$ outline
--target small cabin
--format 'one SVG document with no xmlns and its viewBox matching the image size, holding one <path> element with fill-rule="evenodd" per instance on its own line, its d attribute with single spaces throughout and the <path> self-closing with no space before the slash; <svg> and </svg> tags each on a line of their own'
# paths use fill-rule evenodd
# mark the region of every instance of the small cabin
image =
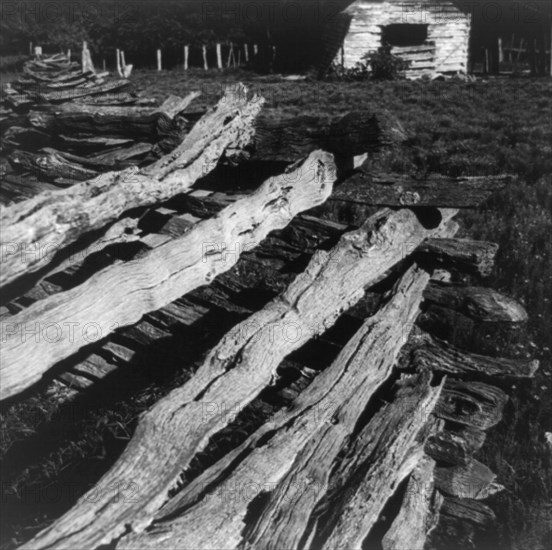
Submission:
<svg viewBox="0 0 552 550">
<path fill-rule="evenodd" d="M 390 44 L 392 53 L 410 62 L 410 66 L 405 75 L 411 79 L 426 75 L 464 73 L 468 72 L 468 63 L 471 17 L 469 12 L 460 8 L 458 3 L 447 0 L 356 0 L 343 9 L 332 29 L 328 29 L 325 38 L 326 62 L 333 61 L 346 68 L 352 68 L 369 52 L 374 52 L 385 43 Z"/>
</svg>

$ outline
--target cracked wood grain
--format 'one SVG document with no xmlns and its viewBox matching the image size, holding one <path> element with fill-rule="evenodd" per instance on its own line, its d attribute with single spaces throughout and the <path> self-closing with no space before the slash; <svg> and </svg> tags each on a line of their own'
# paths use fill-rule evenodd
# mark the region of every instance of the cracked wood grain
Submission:
<svg viewBox="0 0 552 550">
<path fill-rule="evenodd" d="M 230 88 L 216 108 L 206 114 L 194 127 L 179 146 L 170 154 L 144 169 L 129 168 L 120 172 L 108 172 L 93 179 L 62 190 L 43 192 L 34 197 L 3 209 L 0 213 L 1 245 L 5 252 L 0 273 L 0 288 L 8 285 L 24 275 L 44 267 L 55 250 L 59 250 L 74 242 L 84 234 L 114 221 L 124 212 L 135 207 L 151 205 L 167 199 L 190 188 L 197 179 L 211 171 L 227 148 L 236 146 L 248 139 L 253 129 L 252 125 L 264 102 L 260 97 L 247 98 L 246 89 L 242 87 L 244 93 L 236 94 Z M 197 94 L 190 94 L 187 99 L 192 100 Z"/>
<path fill-rule="evenodd" d="M 124 537 L 117 548 L 152 548 L 161 543 L 170 547 L 203 548 L 217 547 L 234 548 L 242 546 L 257 548 L 297 548 L 310 527 L 310 516 L 327 489 L 329 473 L 339 453 L 345 446 L 371 397 L 390 374 L 408 331 L 417 313 L 423 289 L 429 278 L 426 272 L 413 267 L 403 278 L 390 302 L 373 317 L 366 320 L 329 368 L 322 373 L 300 394 L 291 408 L 280 412 L 256 432 L 238 449 L 219 462 L 161 509 L 158 517 L 179 516 L 172 520 L 159 522 L 143 535 Z M 246 526 L 247 509 L 256 507 L 255 499 L 265 492 L 268 500 L 255 524 Z M 243 460 L 236 466 L 239 457 Z M 230 496 L 234 491 L 236 498 Z"/>
<path fill-rule="evenodd" d="M 409 479 L 399 512 L 382 540 L 382 550 L 423 550 L 427 539 L 428 535 L 438 522 L 439 516 L 439 510 L 444 498 L 435 489 L 434 471 L 436 462 L 428 456 L 424 456 L 413 471 Z"/>
<path fill-rule="evenodd" d="M 394 493 L 399 485 L 412 471 L 422 458 L 425 439 L 440 423 L 431 415 L 440 397 L 444 381 L 433 387 L 431 373 L 425 372 L 416 375 L 402 377 L 396 385 L 398 389 L 392 402 L 384 405 L 370 420 L 357 435 L 338 466 L 332 473 L 327 497 L 319 505 L 319 528 L 309 548 L 338 549 L 360 549 L 376 523 L 387 501 Z"/>
<path fill-rule="evenodd" d="M 331 192 L 335 176 L 335 165 L 331 154 L 316 151 L 301 165 L 291 172 L 268 180 L 258 191 L 231 205 L 214 218 L 202 221 L 179 238 L 173 239 L 134 260 L 109 266 L 76 287 L 41 300 L 11 318 L 2 333 L 3 343 L 0 351 L 2 384 L 0 395 L 2 399 L 18 393 L 40 379 L 41 375 L 58 362 L 100 337 L 104 337 L 121 327 L 136 323 L 144 314 L 165 306 L 184 294 L 213 280 L 218 274 L 228 270 L 237 262 L 242 251 L 255 247 L 271 230 L 284 228 L 298 213 L 323 203 Z M 31 347 L 24 335 L 33 327 L 40 332 Z M 46 327 L 54 327 L 56 333 L 44 333 Z"/>
<path fill-rule="evenodd" d="M 371 218 L 358 230 L 345 234 L 331 251 L 318 250 L 307 267 L 280 296 L 230 331 L 208 355 L 196 374 L 184 385 L 172 391 L 141 418 L 133 438 L 116 464 L 99 482 L 100 488 L 115 483 L 126 488 L 131 482 L 138 485 L 135 503 L 104 492 L 94 503 L 85 494 L 71 510 L 27 544 L 25 548 L 57 548 L 94 547 L 112 542 L 126 532 L 140 533 L 150 525 L 157 511 L 167 499 L 167 494 L 196 454 L 206 447 L 211 437 L 225 428 L 232 419 L 232 415 L 208 414 L 217 406 L 230 403 L 233 411 L 243 409 L 270 384 L 282 359 L 313 337 L 333 325 L 342 312 L 358 302 L 364 294 L 365 288 L 381 280 L 387 272 L 427 237 L 436 232 L 424 228 L 414 213 L 408 210 L 393 211 L 383 210 Z M 443 218 L 446 223 L 456 212 L 443 211 Z M 283 330 L 292 326 L 293 334 Z"/>
</svg>

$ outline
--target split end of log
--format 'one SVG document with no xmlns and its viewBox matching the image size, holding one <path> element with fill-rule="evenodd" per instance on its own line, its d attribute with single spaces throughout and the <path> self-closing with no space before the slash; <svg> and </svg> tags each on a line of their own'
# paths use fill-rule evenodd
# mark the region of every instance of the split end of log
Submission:
<svg viewBox="0 0 552 550">
<path fill-rule="evenodd" d="M 476 321 L 491 323 L 505 323 L 515 325 L 525 323 L 528 319 L 528 314 L 524 307 L 515 300 L 490 288 L 471 286 L 466 286 L 434 281 L 429 284 L 424 293 L 425 300 L 429 302 L 458 312 Z"/>
<path fill-rule="evenodd" d="M 420 247 L 418 251 L 421 257 L 436 265 L 459 269 L 485 277 L 490 275 L 493 268 L 496 255 L 498 248 L 497 244 L 489 242 L 464 239 L 439 239 L 429 238 Z"/>
<path fill-rule="evenodd" d="M 461 378 L 478 379 L 498 382 L 506 380 L 510 381 L 516 379 L 532 379 L 539 367 L 539 360 L 515 359 L 486 356 L 468 352 L 457 348 L 451 344 L 433 337 L 417 328 L 417 334 L 413 343 L 414 349 L 410 351 L 412 361 L 417 369 L 425 369 L 448 374 Z"/>
</svg>

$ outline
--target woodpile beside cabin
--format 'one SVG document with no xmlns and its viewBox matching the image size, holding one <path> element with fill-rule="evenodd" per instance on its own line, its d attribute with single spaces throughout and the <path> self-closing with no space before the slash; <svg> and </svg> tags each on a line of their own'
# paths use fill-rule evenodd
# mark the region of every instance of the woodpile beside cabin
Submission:
<svg viewBox="0 0 552 550">
<path fill-rule="evenodd" d="M 413 78 L 441 73 L 467 73 L 468 63 L 471 16 L 468 10 L 463 10 L 452 2 L 445 0 L 403 0 L 399 1 L 363 0 L 356 0 L 343 9 L 340 15 L 338 24 L 327 30 L 325 40 L 326 62 L 334 61 L 345 68 L 353 68 L 367 52 L 375 52 L 385 43 L 390 44 L 392 53 L 410 62 L 406 77 Z"/>
</svg>

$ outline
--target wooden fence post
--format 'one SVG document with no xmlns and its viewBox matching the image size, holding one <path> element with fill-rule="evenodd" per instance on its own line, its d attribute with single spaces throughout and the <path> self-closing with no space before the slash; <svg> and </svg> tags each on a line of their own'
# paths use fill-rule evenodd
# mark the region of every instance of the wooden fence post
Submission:
<svg viewBox="0 0 552 550">
<path fill-rule="evenodd" d="M 499 37 L 498 40 L 498 52 L 499 60 L 498 58 L 499 63 L 503 63 L 504 61 L 504 53 L 503 42 L 501 37 Z"/>
<path fill-rule="evenodd" d="M 82 68 L 83 73 L 88 72 L 95 73 L 95 68 L 91 56 L 91 54 L 86 41 L 83 41 L 82 48 L 82 52 L 81 61 L 82 65 L 81 70 Z"/>
<path fill-rule="evenodd" d="M 254 52 L 255 57 L 258 53 L 258 45 L 256 44 L 255 43 L 253 47 L 254 51 Z"/>
<path fill-rule="evenodd" d="M 186 45 L 184 47 L 184 70 L 188 70 L 189 51 L 189 47 L 190 46 Z"/>
<path fill-rule="evenodd" d="M 157 71 L 161 71 L 162 69 L 162 54 L 161 49 L 157 49 Z"/>
<path fill-rule="evenodd" d="M 220 71 L 221 70 L 223 69 L 222 56 L 221 44 L 217 42 L 216 47 L 217 63 L 217 67 Z"/>
<path fill-rule="evenodd" d="M 249 63 L 249 48 L 247 43 L 245 43 L 244 46 L 245 58 L 245 62 L 248 63 Z"/>
<path fill-rule="evenodd" d="M 227 63 L 227 68 L 229 68 L 232 61 L 234 66 L 235 66 L 235 62 L 234 51 L 233 43 L 230 43 L 230 48 Z"/>
<path fill-rule="evenodd" d="M 202 47 L 203 61 L 204 65 L 204 69 L 206 70 L 208 69 L 207 54 L 206 47 L 204 44 Z"/>
<path fill-rule="evenodd" d="M 517 57 L 516 59 L 519 63 L 521 53 L 525 46 L 525 39 L 523 38 L 521 38 L 519 46 L 519 48 L 517 51 Z"/>
<path fill-rule="evenodd" d="M 71 51 L 70 47 L 67 51 L 67 58 L 70 62 L 71 60 Z"/>
<path fill-rule="evenodd" d="M 133 68 L 132 64 L 127 65 L 126 63 L 125 54 L 124 50 L 120 50 L 120 61 L 122 76 L 126 79 L 130 77 Z"/>
<path fill-rule="evenodd" d="M 120 77 L 122 78 L 122 70 L 120 60 L 120 50 L 118 49 L 116 49 L 116 65 L 117 71 Z"/>
</svg>

